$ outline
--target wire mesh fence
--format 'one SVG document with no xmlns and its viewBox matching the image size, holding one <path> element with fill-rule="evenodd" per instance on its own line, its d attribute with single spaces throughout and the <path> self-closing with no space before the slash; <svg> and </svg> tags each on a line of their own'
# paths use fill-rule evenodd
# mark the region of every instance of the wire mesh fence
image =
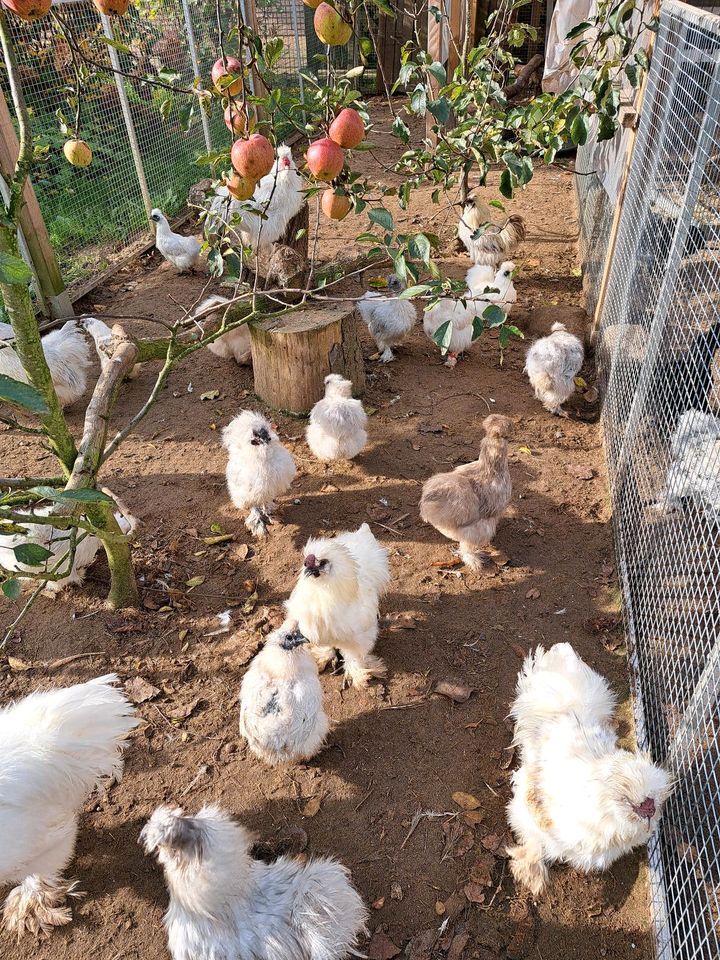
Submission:
<svg viewBox="0 0 720 960">
<path fill-rule="evenodd" d="M 225 127 L 218 101 L 207 118 L 197 105 L 190 114 L 191 97 L 170 99 L 166 90 L 142 83 L 137 77 L 172 75 L 172 83 L 189 89 L 198 78 L 207 85 L 218 52 L 216 0 L 140 0 L 122 17 L 109 20 L 100 16 L 89 0 L 54 0 L 53 11 L 69 25 L 76 40 L 97 63 L 85 81 L 79 134 L 93 149 L 93 164 L 83 169 L 70 166 L 63 157 L 59 113 L 74 125 L 74 115 L 66 100 L 76 77 L 70 44 L 58 37 L 47 18 L 30 24 L 12 16 L 10 23 L 20 69 L 21 86 L 32 115 L 33 129 L 46 152 L 34 169 L 33 183 L 67 286 L 95 275 L 127 255 L 134 241 L 149 237 L 147 207 L 157 206 L 171 217 L 186 206 L 189 187 L 210 172 L 194 163 L 197 157 L 230 145 L 230 135 Z M 273 82 L 301 93 L 301 69 L 316 73 L 323 68 L 316 55 L 326 53 L 314 33 L 312 11 L 299 0 L 255 0 L 257 29 L 263 38 L 279 36 L 284 40 L 283 55 L 274 70 Z M 339 70 L 359 63 L 356 37 L 348 46 L 332 51 L 332 61 Z M 363 92 L 375 92 L 375 58 L 371 55 L 361 83 Z M 235 3 L 221 0 L 221 20 L 234 23 Z M 9 98 L 5 71 L 0 69 L 0 89 Z M 355 33 L 367 34 L 367 22 L 361 18 Z M 249 2 L 241 2 L 246 18 L 250 15 Z M 112 43 L 95 42 L 102 34 Z"/>
<path fill-rule="evenodd" d="M 672 771 L 678 783 L 649 850 L 659 960 L 715 960 L 720 954 L 720 538 L 720 379 L 715 357 L 720 335 L 720 18 L 671 0 L 663 6 L 598 332 L 597 358 L 604 395 L 603 422 L 610 479 L 616 542 L 635 698 L 639 743 Z M 623 162 L 620 142 L 608 147 L 590 142 L 579 156 L 578 190 L 590 305 L 596 304 L 614 204 L 604 185 Z"/>
</svg>

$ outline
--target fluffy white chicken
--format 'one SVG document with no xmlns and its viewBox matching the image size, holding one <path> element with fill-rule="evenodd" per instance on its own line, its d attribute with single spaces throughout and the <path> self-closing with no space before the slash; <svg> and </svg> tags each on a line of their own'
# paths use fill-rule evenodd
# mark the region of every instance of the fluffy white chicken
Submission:
<svg viewBox="0 0 720 960">
<path fill-rule="evenodd" d="M 362 319 L 366 323 L 380 353 L 380 361 L 386 363 L 396 359 L 392 348 L 399 346 L 406 340 L 417 320 L 416 308 L 410 300 L 399 299 L 399 295 L 406 289 L 406 285 L 393 273 L 387 279 L 388 293 L 369 291 L 356 304 Z"/>
<path fill-rule="evenodd" d="M 242 325 L 224 334 L 209 344 L 207 350 L 224 360 L 234 359 L 238 365 L 252 365 L 250 330 L 247 324 Z M 198 321 L 203 328 L 207 325 L 214 330 L 222 319 L 223 309 L 230 301 L 221 295 L 214 295 L 205 299 L 196 309 L 191 317 L 198 316 L 215 306 L 217 310 Z"/>
<path fill-rule="evenodd" d="M 246 410 L 241 412 L 222 432 L 222 442 L 228 453 L 228 462 L 226 472 L 227 486 L 234 506 L 240 510 L 249 510 L 245 525 L 255 537 L 264 537 L 267 533 L 267 525 L 272 522 L 270 515 L 274 509 L 273 500 L 288 490 L 295 476 L 296 468 L 292 454 L 283 446 L 268 420 L 258 412 Z"/>
<path fill-rule="evenodd" d="M 489 265 L 494 268 L 502 261 L 503 255 L 510 252 L 525 238 L 526 228 L 524 219 L 517 215 L 510 216 L 502 227 L 491 222 L 491 208 L 483 201 L 479 192 L 473 191 L 463 209 L 458 226 L 458 240 L 465 247 L 474 263 Z M 480 232 L 484 224 L 487 224 L 486 230 Z"/>
<path fill-rule="evenodd" d="M 314 455 L 320 460 L 329 461 L 340 459 L 352 459 L 360 453 L 367 443 L 367 417 L 360 400 L 352 398 L 352 382 L 337 374 L 330 374 L 325 379 L 325 397 L 316 403 L 310 413 L 310 421 L 306 431 L 307 443 Z"/>
<path fill-rule="evenodd" d="M 213 214 L 229 224 L 235 213 L 242 219 L 236 228 L 244 246 L 252 248 L 253 253 L 269 251 L 273 244 L 283 238 L 290 222 L 302 209 L 306 201 L 303 192 L 303 182 L 292 156 L 290 147 L 281 144 L 277 149 L 275 162 L 272 171 L 260 180 L 250 201 L 240 202 L 232 199 L 226 187 L 219 188 L 210 206 Z M 256 207 L 265 217 L 248 209 L 249 203 Z"/>
<path fill-rule="evenodd" d="M 466 303 L 454 297 L 446 297 L 424 310 L 423 328 L 431 341 L 445 323 L 450 322 L 449 338 L 446 342 L 447 358 L 444 365 L 453 368 L 457 363 L 458 357 L 468 350 L 473 340 L 473 323 L 493 303 L 499 305 L 507 315 L 517 297 L 512 277 L 515 266 L 511 261 L 504 261 L 498 270 L 488 265 L 481 265 L 470 268 L 466 275 L 467 290 L 462 296 Z"/>
<path fill-rule="evenodd" d="M 121 778 L 122 769 L 121 747 L 136 723 L 133 707 L 115 685 L 118 677 L 111 674 L 72 687 L 37 692 L 0 710 L 0 885 L 17 883 L 4 902 L 4 928 L 19 935 L 26 931 L 35 934 L 48 934 L 53 927 L 70 923 L 71 913 L 65 897 L 76 896 L 74 883 L 63 880 L 62 873 L 73 855 L 82 805 L 101 777 Z"/>
<path fill-rule="evenodd" d="M 298 622 L 300 632 L 309 639 L 320 669 L 324 669 L 337 648 L 342 653 L 345 675 L 356 686 L 366 685 L 371 677 L 382 676 L 386 670 L 384 662 L 372 653 L 378 636 L 379 599 L 389 586 L 390 576 L 387 550 L 377 541 L 366 523 L 356 531 L 343 533 L 331 539 L 310 539 L 305 547 L 303 565 L 297 582 L 286 604 L 287 615 Z"/>
<path fill-rule="evenodd" d="M 584 348 L 579 338 L 568 331 L 563 323 L 553 323 L 550 334 L 534 342 L 527 351 L 524 372 L 526 372 L 537 398 L 550 413 L 565 417 L 569 416 L 561 406 L 573 393 L 575 388 L 574 379 L 581 369 L 584 359 Z"/>
<path fill-rule="evenodd" d="M 294 621 L 286 621 L 279 629 L 270 634 L 262 650 L 255 656 L 243 678 L 240 691 L 240 732 L 255 755 L 269 764 L 275 764 L 306 760 L 316 755 L 322 749 L 330 724 L 323 708 L 322 690 L 315 660 L 304 646 L 308 642 Z"/>
<path fill-rule="evenodd" d="M 87 384 L 87 374 L 92 362 L 90 348 L 76 321 L 71 320 L 58 329 L 50 332 L 41 338 L 41 342 L 47 363 L 60 405 L 64 408 L 76 402 L 84 394 Z M 0 322 L 0 373 L 24 383 L 29 382 L 20 360 L 10 342 L 15 338 L 10 324 Z"/>
<path fill-rule="evenodd" d="M 172 231 L 166 218 L 160 210 L 156 208 L 151 211 L 150 219 L 156 224 L 156 233 L 155 246 L 159 253 L 181 273 L 191 271 L 196 267 L 200 256 L 201 244 L 195 236 L 183 236 Z"/>
<path fill-rule="evenodd" d="M 155 853 L 164 870 L 171 900 L 164 921 L 171 960 L 320 960 L 343 960 L 355 952 L 359 937 L 366 934 L 367 912 L 346 868 L 331 858 L 310 859 L 305 864 L 285 855 L 269 864 L 253 859 L 250 852 L 253 841 L 251 834 L 216 805 L 204 806 L 195 817 L 184 816 L 182 809 L 159 807 L 141 832 L 140 840 L 147 853 Z"/>
<path fill-rule="evenodd" d="M 3 536 L 0 542 L 0 565 L 9 571 L 30 573 L 46 569 L 50 571 L 70 550 L 70 531 L 58 529 L 49 524 L 32 524 L 28 523 L 26 527 L 28 533 Z M 57 580 L 47 581 L 42 592 L 49 596 L 55 596 L 69 587 L 82 585 L 87 570 L 91 565 L 101 547 L 101 542 L 96 536 L 78 531 L 72 567 L 66 575 Z M 18 560 L 13 549 L 27 543 L 37 544 L 50 551 L 52 555 L 40 566 L 31 566 Z M 116 512 L 115 517 L 123 533 L 127 534 L 133 531 L 138 522 L 136 518 Z M 47 505 L 33 511 L 34 515 L 42 517 L 48 516 L 53 508 Z M 67 561 L 63 561 L 62 568 L 63 573 L 67 568 Z M 29 578 L 26 583 L 33 584 Z"/>
<path fill-rule="evenodd" d="M 498 305 L 502 308 L 506 316 L 508 316 L 517 300 L 517 294 L 513 279 L 513 274 L 516 268 L 515 263 L 511 261 L 503 261 L 496 272 L 493 267 L 485 265 L 475 265 L 468 270 L 466 277 L 467 288 L 476 298 L 481 297 L 489 303 Z"/>
<path fill-rule="evenodd" d="M 689 503 L 693 503 L 715 524 L 720 523 L 720 474 L 718 467 L 720 452 L 720 419 L 698 410 L 689 410 L 681 415 L 673 434 L 670 451 L 670 463 L 667 470 L 665 485 L 653 507 L 655 511 L 664 514 L 682 510 Z"/>
<path fill-rule="evenodd" d="M 611 721 L 616 701 L 606 681 L 582 661 L 568 643 L 558 643 L 546 652 L 541 646 L 528 656 L 519 674 L 516 695 L 511 711 L 515 724 L 515 743 L 520 753 L 520 766 L 513 776 L 513 797 L 508 807 L 508 820 L 519 844 L 509 850 L 514 878 L 537 896 L 547 883 L 549 863 L 563 861 L 582 871 L 603 870 L 632 849 L 647 842 L 658 822 L 664 802 L 671 792 L 670 776 L 647 756 L 620 749 Z"/>
</svg>

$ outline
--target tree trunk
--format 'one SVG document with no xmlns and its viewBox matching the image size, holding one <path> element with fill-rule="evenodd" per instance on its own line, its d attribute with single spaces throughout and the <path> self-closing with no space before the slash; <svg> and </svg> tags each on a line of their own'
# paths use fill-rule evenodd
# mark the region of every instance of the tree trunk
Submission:
<svg viewBox="0 0 720 960">
<path fill-rule="evenodd" d="M 324 394 L 324 379 L 330 373 L 339 373 L 352 381 L 354 395 L 362 395 L 365 385 L 364 368 L 354 311 L 351 305 L 340 303 L 329 305 L 314 306 L 292 312 L 278 319 L 250 324 L 255 391 L 259 398 L 275 409 L 295 415 L 306 415 Z"/>
</svg>

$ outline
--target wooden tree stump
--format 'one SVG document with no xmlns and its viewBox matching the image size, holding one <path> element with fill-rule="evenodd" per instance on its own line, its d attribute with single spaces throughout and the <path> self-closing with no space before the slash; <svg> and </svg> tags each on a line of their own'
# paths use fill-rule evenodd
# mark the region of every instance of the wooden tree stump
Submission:
<svg viewBox="0 0 720 960">
<path fill-rule="evenodd" d="M 354 311 L 350 304 L 341 303 L 309 307 L 292 312 L 278 319 L 250 324 L 255 394 L 272 408 L 296 415 L 306 415 L 316 402 L 324 396 L 324 379 L 330 373 L 339 373 L 352 381 L 354 395 L 363 395 L 365 384 L 363 361 Z"/>
</svg>

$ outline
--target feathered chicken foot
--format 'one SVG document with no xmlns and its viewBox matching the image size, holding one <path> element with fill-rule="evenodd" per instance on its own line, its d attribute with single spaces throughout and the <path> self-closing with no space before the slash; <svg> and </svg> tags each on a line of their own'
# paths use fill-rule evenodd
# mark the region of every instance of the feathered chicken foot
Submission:
<svg viewBox="0 0 720 960">
<path fill-rule="evenodd" d="M 366 687 L 371 679 L 384 676 L 387 671 L 386 665 L 382 659 L 372 654 L 368 654 L 359 659 L 348 654 L 343 654 L 345 678 L 353 687 Z"/>
<path fill-rule="evenodd" d="M 456 353 L 448 352 L 447 358 L 444 365 L 449 368 L 454 368 L 457 364 L 458 360 L 458 356 Z"/>
<path fill-rule="evenodd" d="M 493 563 L 492 557 L 489 554 L 478 548 L 466 543 L 460 543 L 459 549 L 455 552 L 470 569 L 477 571 L 481 571 L 485 567 Z"/>
<path fill-rule="evenodd" d="M 79 898 L 85 895 L 76 889 L 78 882 L 59 879 L 48 880 L 35 876 L 30 876 L 12 890 L 6 898 L 3 913 L 3 923 L 6 930 L 11 933 L 15 933 L 18 940 L 27 932 L 38 938 L 48 936 L 54 927 L 66 925 L 72 921 L 72 914 L 70 908 L 65 902 L 67 897 Z"/>
<path fill-rule="evenodd" d="M 533 844 L 526 844 L 507 848 L 507 852 L 510 858 L 510 868 L 516 883 L 528 889 L 533 896 L 537 897 L 543 890 L 549 877 L 547 867 L 542 858 L 542 851 Z"/>
<path fill-rule="evenodd" d="M 379 357 L 379 362 L 386 363 L 391 362 L 395 360 L 395 355 L 390 347 L 386 347 Z"/>
<path fill-rule="evenodd" d="M 264 538 L 267 534 L 267 528 L 273 521 L 264 508 L 259 508 L 255 507 L 250 510 L 245 522 L 246 527 L 255 538 Z"/>
</svg>

